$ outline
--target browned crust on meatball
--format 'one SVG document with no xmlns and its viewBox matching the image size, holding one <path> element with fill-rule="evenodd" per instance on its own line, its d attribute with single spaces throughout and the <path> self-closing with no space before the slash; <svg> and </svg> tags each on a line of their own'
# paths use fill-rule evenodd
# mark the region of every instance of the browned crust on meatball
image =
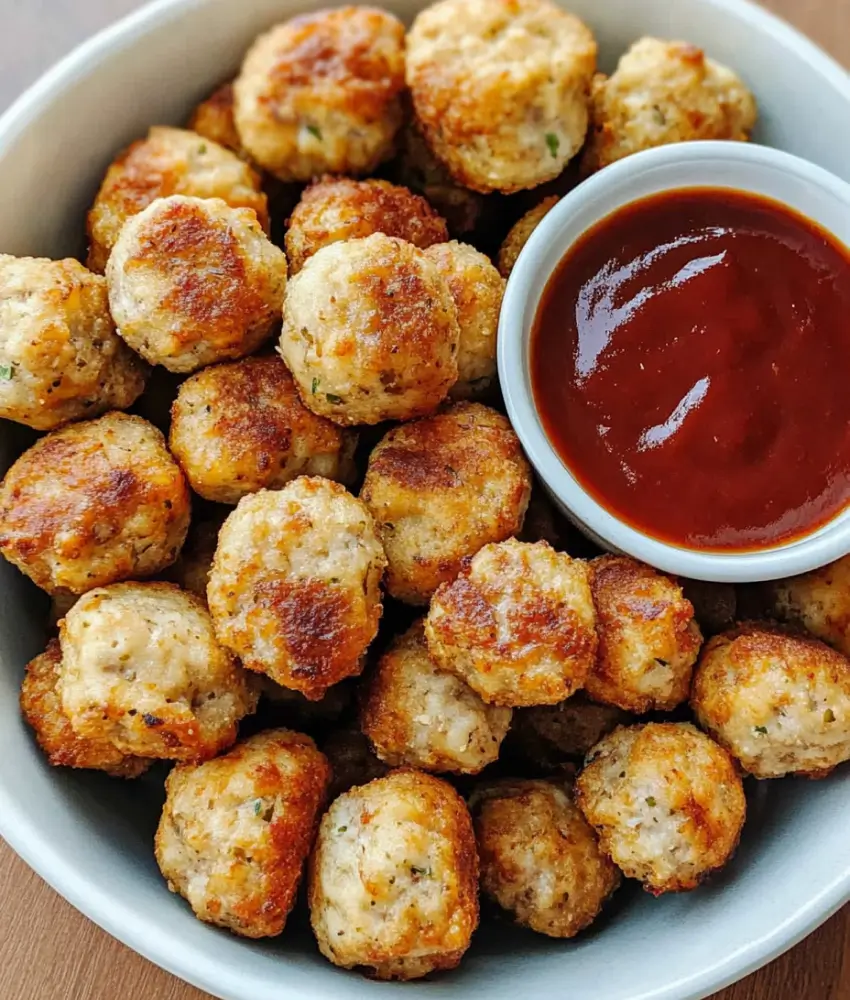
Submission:
<svg viewBox="0 0 850 1000">
<path fill-rule="evenodd" d="M 559 801 L 559 783 L 539 780 L 505 780 L 483 788 L 473 807 L 474 825 L 480 861 L 482 890 L 510 911 L 519 924 L 555 938 L 572 938 L 594 922 L 607 900 L 621 884 L 620 872 L 607 855 L 598 850 L 595 833 L 574 804 Z M 541 908 L 533 878 L 537 873 L 526 864 L 533 858 L 561 889 L 568 884 L 576 899 L 566 890 L 561 898 Z"/>
<path fill-rule="evenodd" d="M 368 118 L 381 116 L 388 101 L 402 89 L 403 83 L 398 74 L 392 73 L 385 59 L 376 57 L 372 49 L 374 34 L 395 28 L 400 39 L 403 35 L 403 26 L 390 15 L 377 7 L 347 7 L 304 14 L 288 21 L 289 36 L 285 56 L 275 65 L 272 76 L 276 90 L 315 86 L 318 81 L 357 85 L 343 92 L 346 99 L 343 105 Z M 360 22 L 352 20 L 356 14 Z M 352 30 L 356 23 L 359 31 Z"/>
<path fill-rule="evenodd" d="M 62 660 L 61 648 L 57 639 L 51 639 L 44 652 L 28 663 L 20 694 L 20 703 L 22 714 L 35 733 L 36 739 L 51 765 L 101 770 L 113 777 L 136 778 L 148 769 L 151 762 L 138 756 L 126 755 L 106 740 L 81 737 L 76 734 L 61 707 L 61 699 L 57 690 Z"/>
<path fill-rule="evenodd" d="M 439 587 L 439 598 L 447 613 L 462 629 L 463 644 L 490 648 L 500 656 L 512 657 L 514 643 L 520 646 L 542 641 L 562 658 L 585 657 L 592 654 L 595 647 L 591 634 L 580 623 L 575 612 L 560 610 L 555 604 L 544 597 L 515 606 L 509 616 L 511 647 L 504 647 L 496 634 L 496 621 L 492 607 L 486 596 L 469 578 L 471 558 L 467 557 L 456 581 Z"/>
<path fill-rule="evenodd" d="M 164 568 L 176 559 L 188 528 L 190 512 L 189 489 L 176 461 L 157 469 L 157 474 L 142 478 L 129 466 L 111 461 L 106 446 L 113 428 L 118 428 L 121 422 L 134 422 L 149 429 L 155 450 L 170 460 L 162 434 L 142 418 L 115 412 L 93 421 L 75 424 L 42 437 L 12 465 L 0 487 L 0 552 L 49 593 L 57 588 L 48 567 L 41 563 L 42 557 L 54 552 L 68 560 L 81 559 L 119 535 L 128 519 L 141 508 L 161 510 L 160 527 L 175 539 L 168 556 L 150 570 L 148 575 Z M 97 570 L 90 564 L 84 586 L 69 588 L 77 592 L 140 575 L 136 553 L 123 544 L 120 551 L 110 552 L 109 566 Z M 39 485 L 41 476 L 49 476 L 64 483 L 64 489 L 45 496 Z M 96 423 L 102 435 L 91 433 Z"/>
<path fill-rule="evenodd" d="M 219 86 L 209 97 L 196 106 L 187 124 L 187 128 L 208 139 L 234 152 L 244 159 L 248 158 L 244 150 L 234 121 L 233 108 L 233 81 L 227 81 Z"/>
<path fill-rule="evenodd" d="M 216 913 L 215 901 L 207 906 L 207 912 L 196 914 L 206 922 L 225 926 L 243 936 L 256 939 L 280 934 L 295 903 L 304 864 L 313 842 L 331 777 L 331 770 L 327 760 L 308 736 L 285 730 L 263 733 L 260 739 L 277 744 L 278 748 L 297 762 L 285 775 L 272 756 L 276 749 L 271 747 L 265 759 L 259 761 L 257 748 L 250 740 L 237 744 L 226 754 L 209 763 L 206 769 L 212 780 L 204 789 L 209 799 L 227 795 L 229 783 L 236 769 L 249 766 L 253 793 L 258 799 L 285 798 L 285 808 L 276 811 L 268 826 L 268 841 L 251 847 L 249 865 L 260 865 L 262 872 L 261 891 L 247 892 L 243 899 L 229 905 L 227 914 Z M 166 794 L 170 795 L 199 765 L 177 764 L 166 778 Z M 174 822 L 168 801 L 155 840 L 156 857 L 161 857 L 164 823 Z M 234 859 L 230 877 L 239 879 L 239 859 Z M 182 891 L 169 877 L 169 888 L 173 891 Z"/>
<path fill-rule="evenodd" d="M 172 408 L 172 421 L 169 444 L 197 493 L 213 501 L 235 502 L 243 492 L 282 485 L 282 466 L 286 465 L 294 442 L 305 441 L 311 453 L 333 455 L 347 448 L 352 436 L 328 420 L 313 413 L 302 404 L 294 380 L 282 360 L 276 356 L 262 356 L 204 369 L 182 384 Z M 218 449 L 224 466 L 220 479 L 214 468 L 207 467 L 200 476 L 195 473 L 194 449 L 199 446 L 193 435 L 196 408 L 202 400 L 206 402 L 206 413 L 201 419 L 205 435 L 211 440 L 202 446 L 204 459 Z M 232 470 L 237 476 L 236 481 L 227 482 L 227 475 Z"/>
<path fill-rule="evenodd" d="M 103 273 L 111 250 L 123 222 L 140 212 L 156 199 L 176 194 L 193 194 L 192 184 L 185 184 L 185 176 L 171 156 L 166 136 L 169 130 L 154 127 L 146 138 L 135 141 L 117 157 L 109 167 L 87 218 L 87 231 L 89 240 L 88 267 L 97 273 Z M 260 189 L 260 175 L 245 165 L 246 180 L 252 183 L 254 189 L 246 188 L 245 197 L 237 197 L 231 192 L 226 199 L 233 208 L 246 207 L 254 210 L 262 227 L 267 230 L 269 222 L 266 196 Z M 221 152 L 229 155 L 230 151 L 221 146 Z M 110 242 L 106 242 L 107 232 L 111 233 Z"/>
<path fill-rule="evenodd" d="M 471 817 L 465 802 L 452 786 L 437 777 L 409 768 L 400 768 L 349 792 L 362 800 L 362 825 L 370 823 L 369 795 L 379 783 L 392 787 L 397 797 L 408 802 L 416 797 L 423 828 L 441 835 L 452 847 L 452 863 L 449 869 L 455 876 L 449 885 L 444 881 L 448 871 L 443 873 L 445 891 L 456 899 L 452 917 L 463 929 L 467 943 L 479 924 L 478 880 L 479 876 L 478 855 Z M 363 950 L 358 967 L 363 967 L 377 978 L 385 980 L 412 978 L 405 971 L 405 959 L 415 953 L 426 954 L 430 972 L 456 968 L 466 950 L 442 951 L 444 926 L 440 923 L 432 928 L 411 924 L 408 935 L 394 941 L 391 949 L 383 948 L 377 943 Z M 316 930 L 315 914 L 327 903 L 318 874 L 322 844 L 322 831 L 309 863 L 308 900 Z M 350 963 L 336 962 L 347 967 L 352 967 Z M 331 955 L 323 948 L 323 953 L 332 960 Z"/>
<path fill-rule="evenodd" d="M 358 181 L 350 178 L 323 177 L 306 189 L 287 223 L 286 250 L 291 275 L 300 270 L 306 260 L 322 247 L 337 241 L 365 237 L 377 232 L 404 240 L 422 249 L 449 239 L 446 223 L 422 197 L 403 187 L 378 179 Z"/>
<path fill-rule="evenodd" d="M 669 772 L 678 786 L 669 806 L 685 820 L 680 826 L 690 843 L 698 845 L 703 863 L 699 871 L 691 876 L 682 874 L 662 880 L 620 864 L 627 876 L 642 879 L 646 891 L 655 896 L 668 892 L 690 891 L 698 886 L 727 863 L 737 849 L 746 816 L 746 801 L 740 776 L 733 759 L 727 751 L 693 726 L 677 723 L 648 723 L 629 727 L 620 727 L 602 741 L 588 754 L 585 767 L 576 780 L 575 791 L 576 802 L 587 820 L 596 830 L 602 850 L 617 860 L 616 831 L 599 821 L 595 799 L 599 798 L 598 786 L 609 763 L 607 758 L 616 753 L 622 737 L 632 729 L 640 731 L 624 758 L 618 758 L 618 765 L 627 769 L 619 774 L 628 780 L 629 767 L 652 765 L 659 775 Z M 680 742 L 679 751 L 689 741 L 694 755 L 709 749 L 711 760 L 701 774 L 701 790 L 689 785 L 671 758 L 672 741 Z M 733 837 L 723 821 L 732 816 L 737 819 Z M 705 796 L 719 796 L 724 793 L 724 802 L 712 803 Z M 612 790 L 609 784 L 605 794 L 623 796 L 626 792 Z"/>
<path fill-rule="evenodd" d="M 389 560 L 386 584 L 390 595 L 413 604 L 426 604 L 439 584 L 454 579 L 464 559 L 489 542 L 503 541 L 521 530 L 531 490 L 531 471 L 518 439 L 507 419 L 489 408 L 477 403 L 458 403 L 436 416 L 404 425 L 389 432 L 371 454 L 361 496 L 373 514 Z M 416 579 L 410 579 L 410 569 L 397 560 L 398 539 L 395 522 L 398 518 L 428 516 L 428 501 L 435 492 L 448 493 L 454 506 L 452 533 L 459 532 L 463 537 L 456 543 L 449 539 L 445 552 L 432 557 L 421 552 L 414 556 Z M 487 497 L 486 523 L 479 522 L 474 500 L 489 493 L 496 476 L 500 487 L 495 504 L 491 495 Z"/>
<path fill-rule="evenodd" d="M 794 627 L 769 622 L 748 621 L 715 636 L 703 648 L 692 685 L 691 702 L 701 726 L 709 731 L 713 739 L 735 756 L 737 748 L 725 737 L 721 728 L 729 723 L 735 713 L 735 703 L 749 684 L 758 680 L 766 660 L 781 666 L 788 682 L 787 686 L 773 690 L 772 708 L 780 714 L 800 698 L 799 679 L 820 676 L 833 686 L 850 691 L 850 659 L 820 640 Z M 788 771 L 813 779 L 825 778 L 834 770 L 834 766 L 799 771 L 790 766 Z M 759 774 L 757 763 L 741 761 L 743 769 Z"/>
<path fill-rule="evenodd" d="M 276 317 L 276 308 L 261 295 L 255 278 L 247 275 L 244 253 L 234 232 L 228 227 L 211 227 L 209 219 L 197 204 L 180 200 L 169 204 L 168 208 L 151 218 L 137 238 L 136 252 L 124 265 L 125 271 L 140 266 L 152 266 L 169 274 L 172 287 L 160 307 L 181 316 L 181 338 L 188 343 L 210 343 L 219 351 L 240 351 L 246 340 L 246 332 L 264 328 L 270 329 Z"/>
<path fill-rule="evenodd" d="M 625 690 L 617 663 L 618 647 L 626 640 L 630 624 L 651 629 L 655 621 L 672 609 L 672 620 L 667 629 L 675 636 L 677 656 L 690 660 L 691 667 L 695 662 L 702 642 L 702 635 L 694 619 L 694 606 L 682 595 L 677 580 L 629 557 L 608 555 L 596 558 L 589 563 L 592 591 L 597 613 L 598 652 L 595 664 L 587 681 L 586 688 L 591 698 L 640 714 L 653 710 L 671 710 L 688 698 L 692 670 L 684 669 L 668 700 Z M 672 594 L 662 599 L 652 595 L 653 585 L 659 578 L 668 581 L 678 593 L 678 599 Z"/>
<path fill-rule="evenodd" d="M 362 652 L 372 639 L 380 617 L 380 607 L 373 609 L 367 617 L 357 621 L 352 600 L 347 589 L 315 580 L 290 581 L 283 579 L 272 579 L 257 584 L 254 591 L 257 604 L 272 616 L 277 632 L 285 642 L 292 661 L 287 682 L 312 700 L 321 698 L 327 688 L 351 673 L 351 664 L 359 662 Z"/>
</svg>

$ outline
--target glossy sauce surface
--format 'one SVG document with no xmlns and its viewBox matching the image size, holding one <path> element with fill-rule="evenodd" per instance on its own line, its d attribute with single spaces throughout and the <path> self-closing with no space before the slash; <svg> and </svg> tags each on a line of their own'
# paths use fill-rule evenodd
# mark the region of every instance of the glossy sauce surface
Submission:
<svg viewBox="0 0 850 1000">
<path fill-rule="evenodd" d="M 624 207 L 586 232 L 564 257 L 545 288 L 531 337 L 531 374 L 534 397 L 546 434 L 570 471 L 603 506 L 636 528 L 673 544 L 706 550 L 753 550 L 805 535 L 832 518 L 850 502 L 850 256 L 847 249 L 814 223 L 765 198 L 721 189 L 685 189 L 654 196 Z"/>
</svg>

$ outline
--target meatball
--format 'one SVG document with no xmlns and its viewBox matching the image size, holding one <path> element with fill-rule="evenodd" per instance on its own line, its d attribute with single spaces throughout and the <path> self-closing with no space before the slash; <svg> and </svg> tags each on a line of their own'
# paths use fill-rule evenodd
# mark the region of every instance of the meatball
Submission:
<svg viewBox="0 0 850 1000">
<path fill-rule="evenodd" d="M 823 567 L 802 575 L 774 582 L 764 586 L 771 613 L 781 620 L 804 628 L 820 639 L 850 657 L 850 554 Z"/>
<path fill-rule="evenodd" d="M 511 192 L 539 185 L 558 176 L 582 146 L 588 126 L 588 93 L 596 65 L 597 45 L 586 25 L 549 0 L 442 0 L 419 13 L 408 35 L 407 76 L 417 121 L 434 153 L 444 162 L 456 181 L 474 190 Z"/>
<path fill-rule="evenodd" d="M 404 27 L 395 17 L 381 10 L 361 5 L 305 14 L 278 25 L 259 37 L 248 52 L 234 86 L 234 119 L 243 146 L 256 162 L 283 181 L 307 181 L 323 173 L 368 174 L 392 155 L 395 136 L 402 120 L 400 97 L 404 84 Z"/>
<path fill-rule="evenodd" d="M 539 224 L 560 199 L 558 196 L 551 196 L 544 199 L 537 205 L 524 214 L 510 229 L 499 250 L 498 257 L 498 269 L 503 278 L 509 278 L 519 256 L 524 247 Z"/>
<path fill-rule="evenodd" d="M 713 638 L 705 648 L 695 675 L 691 702 L 699 723 L 737 758 L 745 770 L 761 779 L 793 774 L 822 777 L 850 756 L 850 660 L 814 638 L 764 623 L 746 623 Z"/>
<path fill-rule="evenodd" d="M 330 777 L 330 765 L 308 736 L 281 729 L 263 732 L 239 743 L 226 754 L 203 764 L 176 765 L 166 780 L 166 800 L 155 840 L 156 859 L 170 890 L 185 897 L 199 920 L 223 927 L 250 939 L 280 935 L 295 901 L 304 864 L 311 848 Z"/>
<path fill-rule="evenodd" d="M 88 216 L 89 251 L 87 265 L 93 271 L 103 274 L 110 253 L 126 221 L 152 203 L 155 199 L 177 194 L 203 198 L 220 198 L 233 207 L 253 209 L 262 227 L 268 227 L 267 199 L 260 188 L 260 175 L 228 149 L 191 131 L 160 126 L 151 128 L 147 137 L 132 144 L 109 167 Z"/>
<path fill-rule="evenodd" d="M 590 563 L 592 593 L 597 612 L 598 656 L 584 686 L 592 699 L 640 714 L 653 710 L 668 711 L 687 700 L 693 670 L 702 640 L 691 603 L 685 599 L 677 582 L 652 568 L 628 557 L 608 555 L 597 558 Z"/>
<path fill-rule="evenodd" d="M 375 779 L 386 775 L 389 769 L 374 753 L 367 737 L 358 728 L 347 728 L 334 731 L 323 744 L 322 748 L 331 765 L 333 776 L 329 793 L 331 800 L 355 786 L 363 785 Z"/>
<path fill-rule="evenodd" d="M 609 78 L 599 73 L 594 79 L 591 92 L 591 130 L 582 161 L 582 170 L 587 173 L 600 169 L 626 156 L 654 147 L 688 140 L 746 140 L 757 119 L 756 100 L 738 76 L 728 68 L 706 57 L 701 49 L 688 43 L 646 37 L 639 40 L 622 56 L 614 73 Z"/>
<path fill-rule="evenodd" d="M 378 423 L 385 420 L 403 420 L 429 413 L 437 407 L 457 379 L 458 314 L 448 288 L 436 266 L 421 250 L 402 240 L 377 233 L 368 237 L 331 244 L 316 252 L 290 282 L 284 308 L 280 350 L 297 383 L 304 403 L 314 412 L 344 425 Z"/>
<path fill-rule="evenodd" d="M 421 619 L 394 641 L 380 660 L 365 689 L 361 714 L 361 726 L 381 759 L 392 766 L 407 765 L 430 771 L 475 774 L 498 758 L 499 749 L 510 725 L 511 709 L 488 705 L 460 678 L 439 668 L 430 656 Z"/>
<path fill-rule="evenodd" d="M 76 734 L 62 708 L 59 687 L 62 668 L 62 654 L 58 640 L 54 639 L 48 643 L 45 652 L 36 657 L 27 665 L 20 696 L 21 713 L 35 732 L 36 739 L 51 765 L 100 770 L 114 777 L 136 778 L 149 767 L 149 760 L 125 754 L 106 739 L 82 737 Z"/>
<path fill-rule="evenodd" d="M 620 725 L 628 724 L 632 717 L 618 708 L 593 702 L 579 691 L 568 699 L 557 704 L 520 709 L 515 712 L 511 728 L 512 742 L 527 760 L 546 770 L 558 767 L 568 758 L 583 757 L 594 745 Z"/>
<path fill-rule="evenodd" d="M 553 549 L 547 542 L 525 543 L 510 539 L 502 543 L 485 545 L 477 554 L 466 561 L 454 582 L 440 584 L 433 596 L 425 624 L 428 646 L 438 665 L 462 678 L 489 704 L 516 706 L 555 704 L 569 697 L 584 685 L 596 653 L 595 617 L 587 565 Z"/>
<path fill-rule="evenodd" d="M 456 307 L 460 332 L 457 356 L 458 380 L 448 393 L 452 399 L 467 399 L 487 395 L 497 381 L 496 344 L 500 313 L 505 283 L 488 257 L 469 245 L 452 241 L 432 246 L 425 253 L 434 262 L 447 284 Z"/>
<path fill-rule="evenodd" d="M 202 601 L 171 583 L 120 583 L 88 591 L 70 610 L 60 625 L 63 666 L 59 686 L 63 708 L 78 735 L 108 741 L 124 752 L 148 757 L 181 760 L 201 760 L 211 757 L 235 742 L 238 721 L 256 708 L 256 695 L 248 677 L 216 639 L 211 620 Z"/>
<path fill-rule="evenodd" d="M 746 814 L 746 803 L 742 782 L 729 753 L 688 723 L 649 723 L 615 730 L 592 749 L 576 782 L 576 800 L 586 819 L 598 832 L 601 847 L 629 878 L 637 878 L 653 895 L 696 888 L 702 880 L 729 860 L 737 845 Z"/>
<path fill-rule="evenodd" d="M 147 367 L 117 336 L 109 313 L 106 282 L 73 259 L 57 261 L 0 254 L 0 416 L 40 430 L 51 430 L 70 421 L 96 416 L 106 410 L 128 408 L 144 389 Z"/>
<path fill-rule="evenodd" d="M 207 98 L 195 107 L 188 123 L 187 128 L 204 138 L 208 139 L 235 153 L 243 159 L 249 159 L 243 147 L 234 121 L 234 105 L 233 82 L 229 81 L 221 85 Z"/>
<path fill-rule="evenodd" d="M 0 485 L 0 553 L 46 591 L 81 594 L 90 589 L 124 579 L 155 575 L 174 561 L 185 538 L 190 518 L 189 491 L 181 470 L 167 450 L 162 434 L 143 418 L 111 412 L 95 420 L 75 424 L 43 436 L 13 464 Z"/>
<path fill-rule="evenodd" d="M 387 561 L 367 508 L 340 485 L 321 478 L 299 477 L 279 491 L 263 491 L 244 497 L 222 527 L 208 587 L 209 605 L 220 640 L 240 657 L 245 666 L 317 701 L 334 683 L 362 672 L 364 652 L 376 634 L 382 608 L 380 584 Z"/>
<path fill-rule="evenodd" d="M 166 571 L 167 579 L 176 584 L 182 589 L 193 594 L 206 603 L 208 579 L 218 539 L 219 532 L 224 519 L 223 514 L 218 512 L 192 519 L 185 542 L 175 563 Z"/>
<path fill-rule="evenodd" d="M 263 488 L 278 489 L 302 473 L 350 482 L 355 475 L 354 454 L 357 436 L 312 413 L 302 404 L 290 373 L 278 356 L 249 358 L 204 369 L 183 383 L 173 407 L 169 445 L 196 493 L 211 501 L 234 504 L 243 496 Z"/>
<path fill-rule="evenodd" d="M 521 529 L 531 489 L 531 473 L 518 439 L 506 418 L 484 405 L 462 402 L 433 417 L 390 430 L 371 454 L 361 496 L 373 515 L 388 558 L 387 590 L 393 597 L 414 605 L 427 604 L 439 584 L 455 578 L 465 557 L 475 554 L 485 543 L 502 541 Z"/>
<path fill-rule="evenodd" d="M 595 834 L 565 789 L 552 782 L 540 780 L 499 781 L 478 791 L 473 799 L 474 827 L 479 854 L 482 890 L 512 915 L 520 925 L 554 938 L 571 938 L 591 924 L 620 882 L 619 870 L 600 849 Z"/>
<path fill-rule="evenodd" d="M 430 775 L 403 768 L 337 797 L 322 820 L 309 871 L 308 897 L 312 926 L 322 955 L 343 968 L 363 967 L 379 979 L 411 980 L 459 964 L 478 922 L 478 865 L 472 825 L 465 803 L 451 786 Z"/>
<path fill-rule="evenodd" d="M 415 123 L 411 121 L 400 132 L 400 151 L 392 172 L 398 182 L 422 194 L 446 220 L 450 232 L 456 236 L 462 236 L 475 230 L 485 208 L 485 197 L 455 183 L 444 165 L 433 155 Z"/>
<path fill-rule="evenodd" d="M 159 364 L 174 372 L 190 372 L 214 362 L 241 357 L 257 349 L 270 335 L 275 322 L 280 319 L 286 278 L 286 261 L 283 252 L 266 238 L 252 210 L 232 208 L 220 199 L 199 199 L 176 195 L 158 200 L 125 223 L 106 268 L 110 305 L 120 336 L 152 364 Z"/>
<path fill-rule="evenodd" d="M 446 224 L 424 198 L 403 187 L 378 179 L 359 181 L 348 178 L 325 178 L 306 189 L 289 219 L 286 237 L 286 251 L 291 273 L 299 271 L 307 259 L 324 246 L 350 239 L 366 237 L 378 233 L 404 240 L 422 249 L 449 239 Z"/>
</svg>

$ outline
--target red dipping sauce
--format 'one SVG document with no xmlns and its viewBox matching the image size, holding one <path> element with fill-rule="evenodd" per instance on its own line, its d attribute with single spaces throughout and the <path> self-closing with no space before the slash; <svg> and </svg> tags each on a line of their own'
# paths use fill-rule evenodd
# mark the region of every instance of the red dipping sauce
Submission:
<svg viewBox="0 0 850 1000">
<path fill-rule="evenodd" d="M 850 251 L 815 223 L 768 199 L 730 190 L 694 188 L 665 193 L 625 206 L 590 229 L 567 253 L 547 283 L 531 337 L 531 378 L 534 398 L 547 436 L 572 474 L 601 505 L 632 526 L 667 543 L 704 550 L 754 550 L 803 536 L 827 522 L 850 502 Z"/>
</svg>

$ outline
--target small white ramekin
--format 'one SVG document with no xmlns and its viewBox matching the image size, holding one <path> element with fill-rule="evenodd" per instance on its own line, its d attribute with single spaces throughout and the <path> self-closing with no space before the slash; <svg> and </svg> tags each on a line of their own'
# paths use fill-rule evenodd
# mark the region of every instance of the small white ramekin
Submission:
<svg viewBox="0 0 850 1000">
<path fill-rule="evenodd" d="M 802 538 L 770 548 L 744 552 L 706 552 L 670 544 L 639 531 L 613 515 L 584 490 L 554 450 L 540 422 L 531 391 L 529 357 L 530 334 L 540 298 L 555 267 L 576 239 L 591 226 L 626 204 L 663 191 L 694 187 L 728 188 L 760 194 L 792 207 L 850 246 L 850 185 L 810 162 L 772 148 L 733 142 L 698 142 L 661 147 L 626 158 L 596 174 L 565 196 L 544 218 L 521 253 L 508 283 L 499 326 L 498 359 L 500 378 L 509 416 L 533 465 L 556 503 L 583 532 L 607 549 L 627 553 L 665 571 L 696 579 L 723 582 L 759 581 L 786 577 L 821 566 L 850 552 L 850 509 L 845 509 L 829 523 Z"/>
</svg>

